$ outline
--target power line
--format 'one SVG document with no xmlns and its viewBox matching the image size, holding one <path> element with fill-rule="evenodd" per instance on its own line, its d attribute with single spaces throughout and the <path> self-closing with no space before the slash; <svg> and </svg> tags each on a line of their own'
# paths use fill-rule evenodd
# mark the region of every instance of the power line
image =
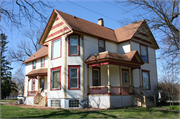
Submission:
<svg viewBox="0 0 180 119">
<path fill-rule="evenodd" d="M 65 0 L 70 3 L 78 6 L 85 9 L 95 13 L 103 16 L 110 19 L 119 23 L 120 22 L 112 18 L 97 12 L 82 6 L 68 0 Z"/>
</svg>

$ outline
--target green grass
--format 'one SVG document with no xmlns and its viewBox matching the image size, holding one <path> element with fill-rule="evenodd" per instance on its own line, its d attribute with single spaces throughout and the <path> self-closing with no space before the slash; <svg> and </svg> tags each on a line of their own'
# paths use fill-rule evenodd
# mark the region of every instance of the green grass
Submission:
<svg viewBox="0 0 180 119">
<path fill-rule="evenodd" d="M 2 101 L 2 98 L 0 102 L 13 102 L 17 101 L 17 98 L 13 98 L 15 99 L 3 99 Z"/>
<path fill-rule="evenodd" d="M 179 112 L 177 111 L 162 110 L 162 107 L 145 108 L 137 107 L 133 107 L 118 109 L 105 110 L 93 111 L 85 111 L 82 109 L 78 110 L 74 110 L 56 109 L 49 109 L 43 110 L 31 108 L 24 108 L 12 106 L 9 106 L 1 105 L 1 118 L 179 118 Z"/>
</svg>

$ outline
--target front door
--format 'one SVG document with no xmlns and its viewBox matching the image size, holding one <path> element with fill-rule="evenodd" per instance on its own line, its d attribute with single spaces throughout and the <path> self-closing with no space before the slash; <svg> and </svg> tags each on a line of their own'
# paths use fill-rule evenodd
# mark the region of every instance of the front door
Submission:
<svg viewBox="0 0 180 119">
<path fill-rule="evenodd" d="M 40 81 L 40 84 L 41 92 L 44 91 L 44 77 L 42 77 Z"/>
<path fill-rule="evenodd" d="M 123 80 L 122 84 L 123 82 L 123 86 L 129 86 L 129 70 L 123 69 L 122 72 L 122 82 Z"/>
</svg>

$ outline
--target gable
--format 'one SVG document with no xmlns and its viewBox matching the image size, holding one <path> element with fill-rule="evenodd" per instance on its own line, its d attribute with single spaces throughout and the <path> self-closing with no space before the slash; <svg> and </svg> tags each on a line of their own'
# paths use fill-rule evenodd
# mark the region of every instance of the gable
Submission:
<svg viewBox="0 0 180 119">
<path fill-rule="evenodd" d="M 147 46 L 152 47 L 156 49 L 160 49 L 159 48 L 150 30 L 146 22 L 143 22 L 136 32 L 133 36 L 131 40 L 137 42 L 141 44 L 143 44 Z"/>
</svg>

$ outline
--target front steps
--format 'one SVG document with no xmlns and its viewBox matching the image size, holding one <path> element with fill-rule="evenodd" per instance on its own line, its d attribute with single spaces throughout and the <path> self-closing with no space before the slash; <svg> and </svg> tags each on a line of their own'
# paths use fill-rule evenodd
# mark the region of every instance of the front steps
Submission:
<svg viewBox="0 0 180 119">
<path fill-rule="evenodd" d="M 46 104 L 45 100 L 46 96 L 40 96 L 42 95 L 38 96 L 36 100 L 33 105 L 34 106 L 46 106 Z"/>
</svg>

